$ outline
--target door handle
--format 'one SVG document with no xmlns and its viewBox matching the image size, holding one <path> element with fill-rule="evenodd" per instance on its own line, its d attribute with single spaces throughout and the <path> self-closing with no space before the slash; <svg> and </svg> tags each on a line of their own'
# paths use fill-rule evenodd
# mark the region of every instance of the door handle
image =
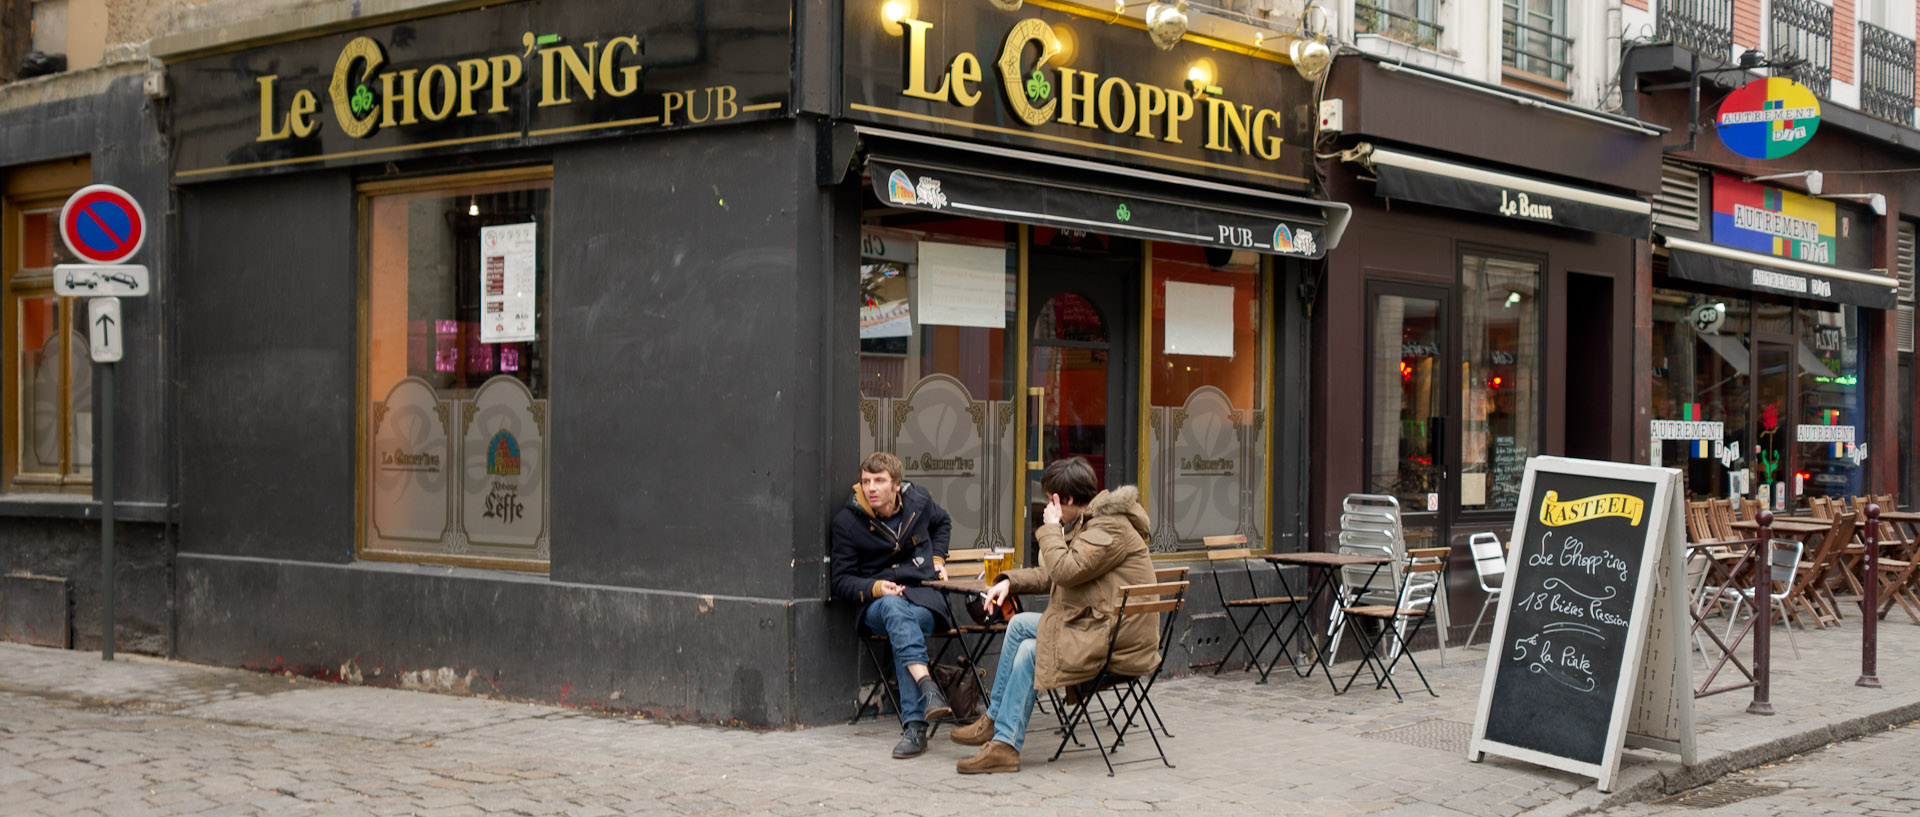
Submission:
<svg viewBox="0 0 1920 817">
<path fill-rule="evenodd" d="M 1029 406 L 1032 413 L 1029 427 L 1034 431 L 1027 466 L 1028 470 L 1043 470 L 1046 466 L 1042 459 L 1045 398 L 1045 387 L 1028 387 Z"/>
</svg>

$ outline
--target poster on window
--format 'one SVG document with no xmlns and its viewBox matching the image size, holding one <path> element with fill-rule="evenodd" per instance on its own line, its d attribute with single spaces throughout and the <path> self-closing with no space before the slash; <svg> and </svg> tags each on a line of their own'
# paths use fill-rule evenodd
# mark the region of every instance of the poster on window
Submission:
<svg viewBox="0 0 1920 817">
<path fill-rule="evenodd" d="M 449 491 L 453 481 L 450 441 L 446 426 L 448 407 L 438 399 L 429 383 L 419 378 L 407 377 L 397 382 L 382 401 L 373 402 L 370 417 L 373 429 L 369 462 L 369 488 L 374 548 L 436 548 L 444 541 L 449 519 Z"/>
<path fill-rule="evenodd" d="M 482 343 L 499 343 L 537 340 L 535 321 L 537 223 L 530 222 L 482 227 L 480 231 L 481 339 Z"/>
<path fill-rule="evenodd" d="M 1004 248 L 925 242 L 920 245 L 919 295 L 920 323 L 924 325 L 946 325 L 991 328 L 1004 328 L 1007 322 L 1007 254 Z"/>
<path fill-rule="evenodd" d="M 1232 357 L 1234 353 L 1234 336 L 1233 287 L 1168 281 L 1165 285 L 1165 324 L 1164 353 L 1175 354 Z"/>
</svg>

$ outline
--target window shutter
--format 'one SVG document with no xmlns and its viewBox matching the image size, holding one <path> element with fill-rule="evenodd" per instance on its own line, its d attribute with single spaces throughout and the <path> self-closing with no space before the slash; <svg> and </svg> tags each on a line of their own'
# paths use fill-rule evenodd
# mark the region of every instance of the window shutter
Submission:
<svg viewBox="0 0 1920 817">
<path fill-rule="evenodd" d="M 1914 286 L 1915 264 L 1915 227 L 1911 222 L 1900 221 L 1898 226 L 1897 249 L 1898 287 L 1895 334 L 1898 352 L 1910 353 L 1914 351 L 1914 323 L 1915 293 Z"/>
<path fill-rule="evenodd" d="M 1653 201 L 1653 220 L 1655 224 L 1690 231 L 1700 230 L 1700 173 L 1688 165 L 1667 162 L 1662 165 L 1661 189 Z"/>
</svg>

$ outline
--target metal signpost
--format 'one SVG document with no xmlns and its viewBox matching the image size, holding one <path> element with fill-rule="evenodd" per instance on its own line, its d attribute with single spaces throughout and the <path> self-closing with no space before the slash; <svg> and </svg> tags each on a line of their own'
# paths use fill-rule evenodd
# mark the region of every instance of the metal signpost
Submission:
<svg viewBox="0 0 1920 817">
<path fill-rule="evenodd" d="M 59 296 L 88 298 L 87 325 L 91 358 L 96 364 L 100 411 L 99 434 L 100 469 L 96 472 L 102 511 L 102 560 L 101 619 L 103 660 L 112 661 L 115 643 L 114 611 L 115 589 L 113 424 L 114 420 L 114 363 L 122 358 L 124 344 L 120 297 L 144 297 L 150 290 L 146 266 L 121 264 L 139 252 L 145 241 L 147 226 L 142 208 L 127 192 L 111 185 L 95 184 L 82 188 L 67 200 L 59 216 L 60 235 L 69 250 L 89 263 L 56 265 L 53 284 Z"/>
</svg>

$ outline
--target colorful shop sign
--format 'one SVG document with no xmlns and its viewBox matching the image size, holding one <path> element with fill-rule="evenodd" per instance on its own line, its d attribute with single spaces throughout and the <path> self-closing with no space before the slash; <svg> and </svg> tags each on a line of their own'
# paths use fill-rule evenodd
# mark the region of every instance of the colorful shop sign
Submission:
<svg viewBox="0 0 1920 817">
<path fill-rule="evenodd" d="M 1720 106 L 1716 122 L 1721 140 L 1732 152 L 1753 159 L 1774 159 L 1791 154 L 1810 141 L 1820 123 L 1819 101 L 1810 89 L 1790 79 L 1775 77 L 1756 80 L 1733 92 Z"/>
<path fill-rule="evenodd" d="M 1030 2 L 1011 14 L 975 0 L 846 0 L 843 116 L 886 126 L 1075 153 L 1094 158 L 1294 189 L 1307 188 L 1311 125 L 1304 113 L 1312 86 L 1272 51 L 1191 37 L 1161 51 L 1135 21 L 1054 2 Z"/>
<path fill-rule="evenodd" d="M 1830 265 L 1837 263 L 1838 248 L 1837 211 L 1834 203 L 1785 190 L 1743 181 L 1730 176 L 1715 174 L 1713 184 L 1712 241 L 1717 244 L 1784 258 Z"/>
<path fill-rule="evenodd" d="M 694 3 L 599 3 L 582 0 L 529 0 L 184 61 L 168 67 L 174 86 L 175 179 L 182 182 L 396 159 L 420 154 L 489 149 L 775 118 L 789 114 L 792 40 L 789 10 L 750 0 L 706 0 Z"/>
</svg>

